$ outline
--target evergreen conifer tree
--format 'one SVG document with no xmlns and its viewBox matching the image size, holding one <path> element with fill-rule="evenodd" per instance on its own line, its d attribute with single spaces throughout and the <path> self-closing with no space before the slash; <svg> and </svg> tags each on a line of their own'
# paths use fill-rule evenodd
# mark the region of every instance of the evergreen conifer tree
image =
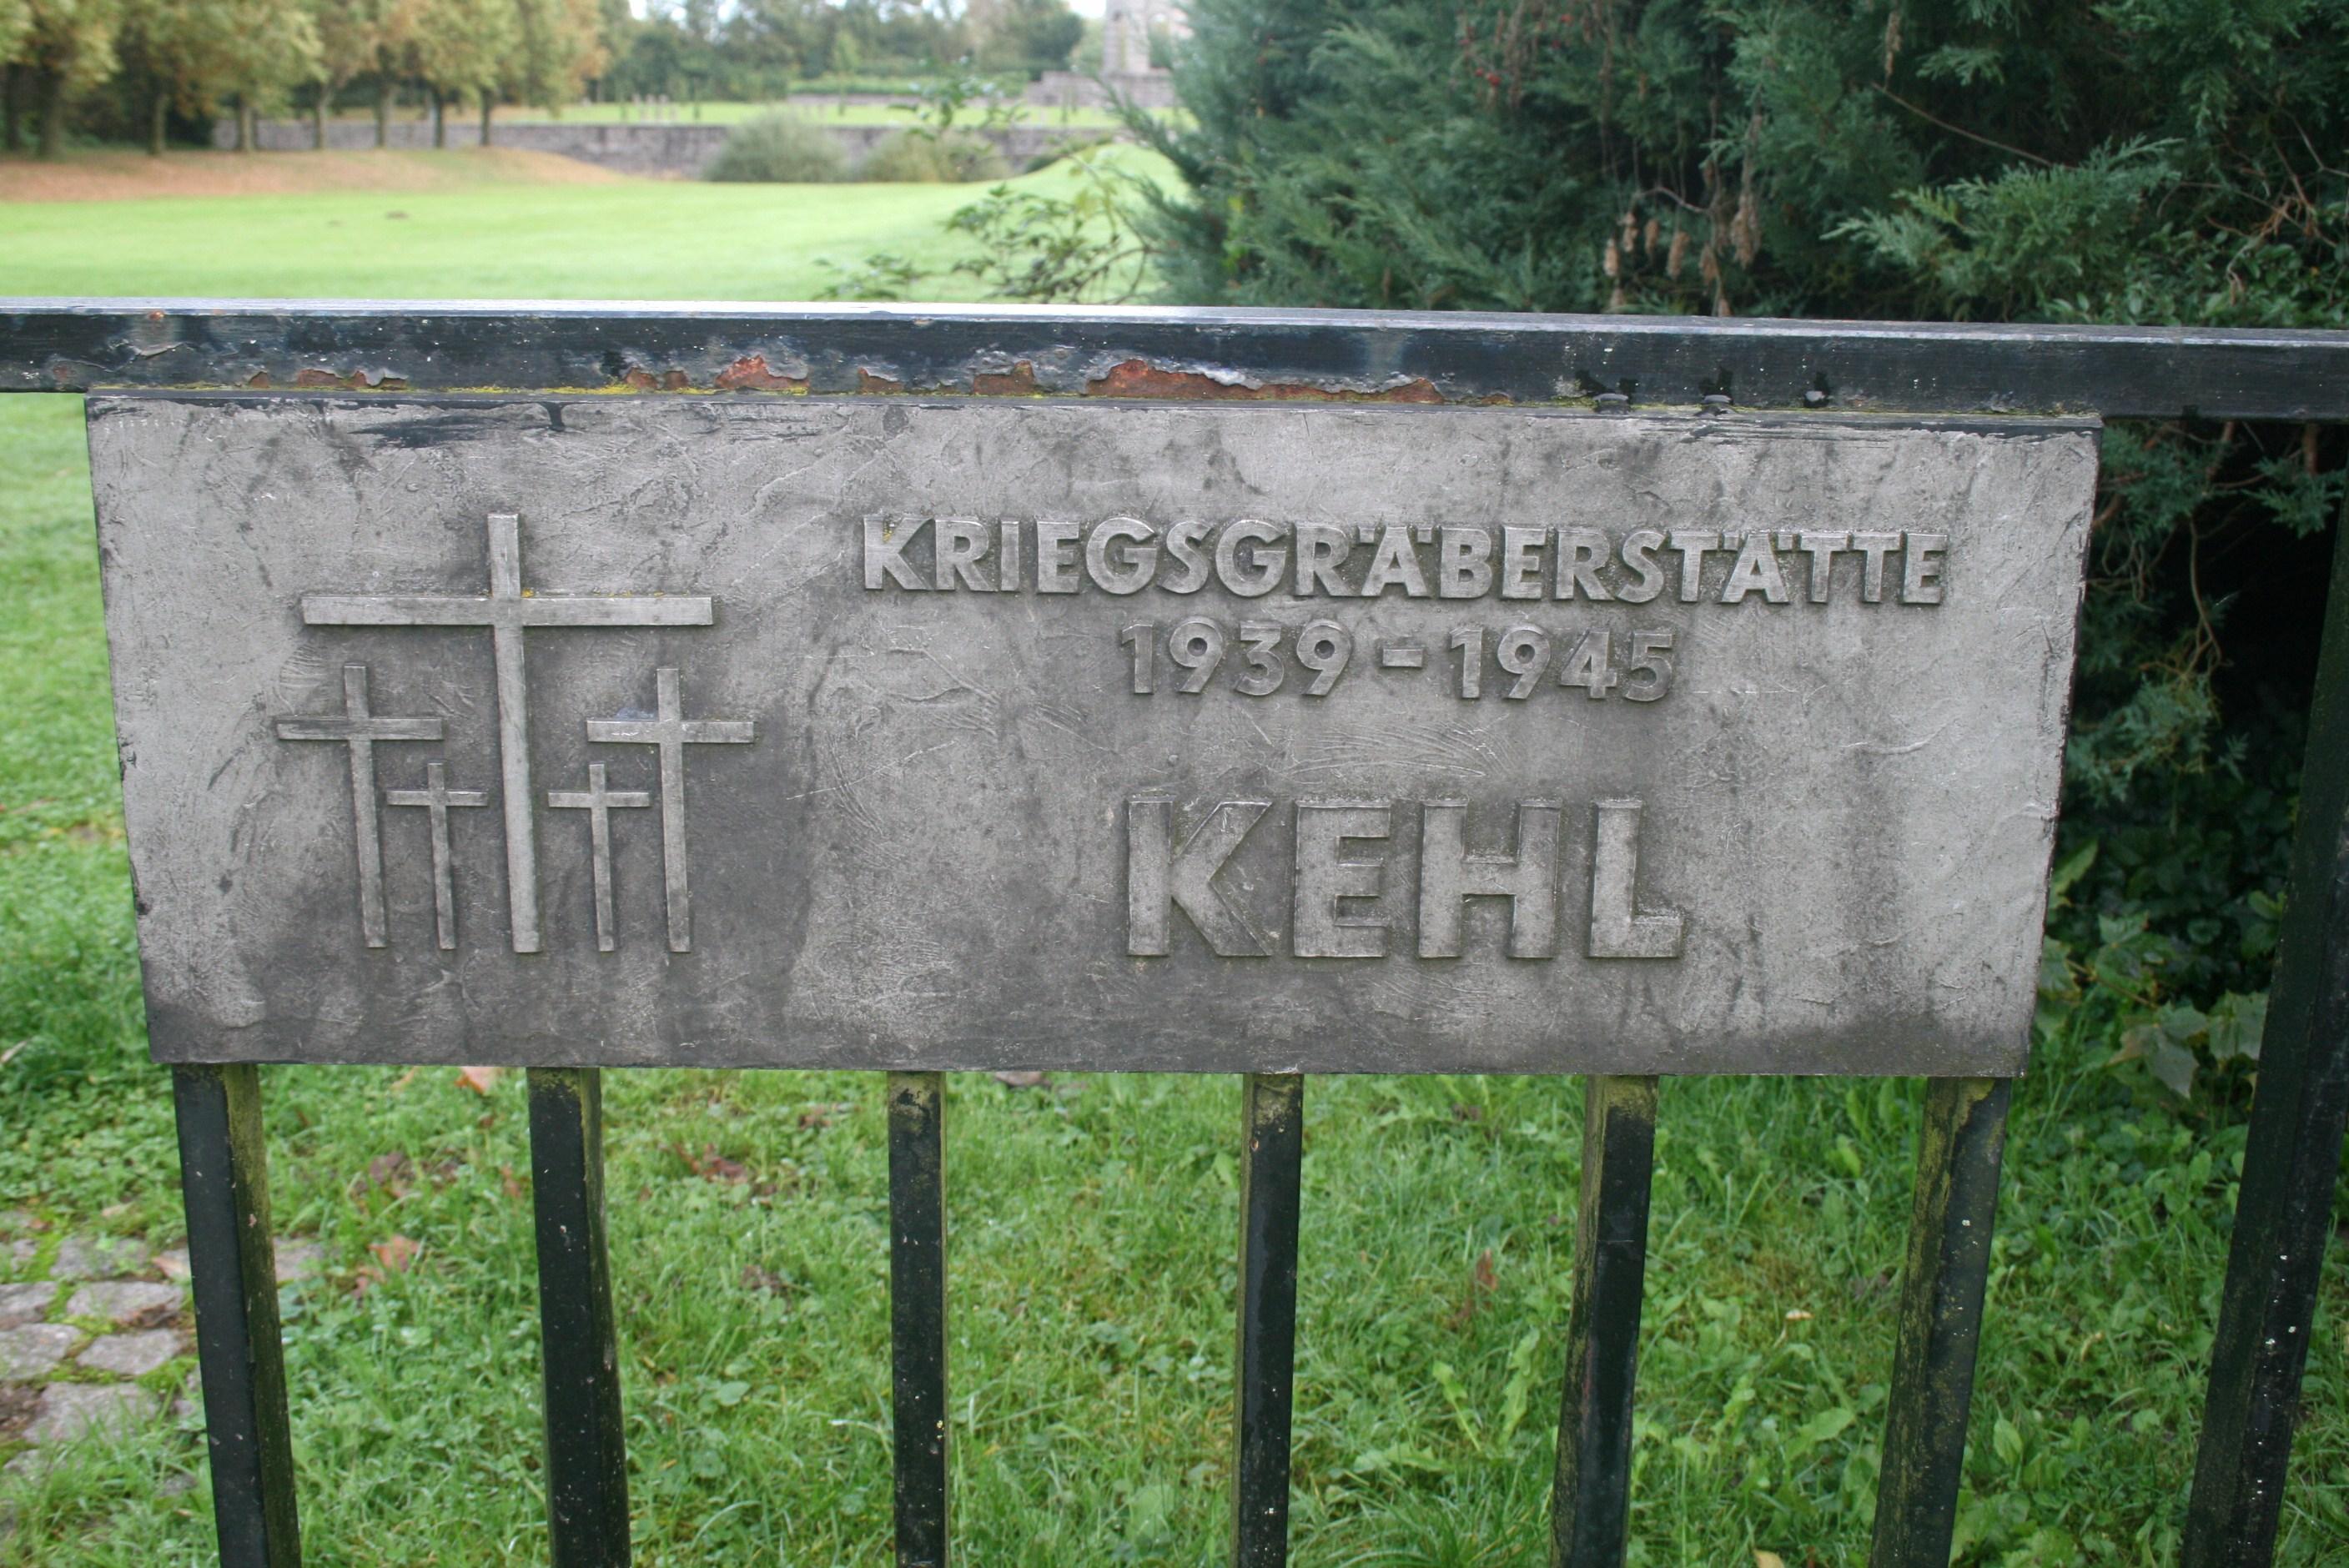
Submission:
<svg viewBox="0 0 2349 1568">
<path fill-rule="evenodd" d="M 2349 326 L 2349 5 L 2343 0 L 2125 0 L 2037 5 L 1976 0 L 1190 0 L 1194 32 L 1175 67 L 1192 127 L 1133 119 L 1174 162 L 1184 183 L 1144 214 L 1169 296 L 1187 303 L 2236 325 Z M 2101 851 L 2073 891 L 2063 933 L 2089 948 L 2142 921 L 2165 945 L 2158 985 L 2194 999 L 2264 987 L 2324 573 L 2324 534 L 2343 506 L 2342 433 L 2181 420 L 2109 430 L 2068 775 L 2066 845 Z"/>
</svg>

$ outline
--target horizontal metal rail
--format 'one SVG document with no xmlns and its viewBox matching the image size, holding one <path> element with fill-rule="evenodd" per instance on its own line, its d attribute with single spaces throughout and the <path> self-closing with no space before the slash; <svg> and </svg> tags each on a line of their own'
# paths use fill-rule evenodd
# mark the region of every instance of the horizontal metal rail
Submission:
<svg viewBox="0 0 2349 1568">
<path fill-rule="evenodd" d="M 105 388 L 461 391 L 874 392 L 1444 402 L 1698 404 L 1712 397 L 1741 407 L 1899 412 L 2080 412 L 2113 418 L 2182 417 L 2293 420 L 2349 418 L 2349 332 L 2333 331 L 1242 309 L 713 304 L 0 298 L 0 391 L 79 392 Z"/>
</svg>

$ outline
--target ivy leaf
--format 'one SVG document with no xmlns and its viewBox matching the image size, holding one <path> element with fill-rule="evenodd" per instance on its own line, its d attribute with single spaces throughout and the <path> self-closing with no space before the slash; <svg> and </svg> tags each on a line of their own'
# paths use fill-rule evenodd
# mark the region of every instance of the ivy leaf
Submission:
<svg viewBox="0 0 2349 1568">
<path fill-rule="evenodd" d="M 2023 1442 L 2019 1430 L 2011 1420 L 2002 1416 L 1995 1421 L 1992 1436 L 1994 1451 L 2001 1461 L 2010 1467 L 2020 1465 L 2023 1452 Z"/>
<path fill-rule="evenodd" d="M 2238 1056 L 2252 1062 L 2259 1060 L 2268 1006 L 2267 993 L 2246 995 L 2229 992 L 2213 1006 L 2209 1018 L 2208 1041 L 2212 1060 L 2221 1063 Z"/>
<path fill-rule="evenodd" d="M 2190 1099 L 2193 1082 L 2199 1065 L 2194 1053 L 2188 1047 L 2162 1036 L 2156 1036 L 2147 1055 L 2147 1065 L 2156 1077 L 2181 1099 Z"/>
<path fill-rule="evenodd" d="M 1819 1445 L 1838 1436 L 1857 1419 L 1857 1411 L 1849 1406 L 1837 1406 L 1818 1413 L 1790 1435 L 1785 1445 L 1785 1455 L 1790 1460 L 1797 1459 Z"/>
<path fill-rule="evenodd" d="M 2062 907 L 2066 901 L 2065 896 L 2069 890 L 2093 865 L 2096 858 L 2099 845 L 2094 841 L 2064 860 L 2052 873 L 2050 883 L 2050 907 Z"/>
</svg>

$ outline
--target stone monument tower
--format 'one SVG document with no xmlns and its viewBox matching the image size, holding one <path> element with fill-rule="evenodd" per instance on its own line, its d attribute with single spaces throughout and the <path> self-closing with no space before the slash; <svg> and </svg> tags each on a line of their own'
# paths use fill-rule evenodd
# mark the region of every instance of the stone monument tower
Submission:
<svg viewBox="0 0 2349 1568">
<path fill-rule="evenodd" d="M 1178 0 L 1106 0 L 1103 16 L 1102 46 L 1098 75 L 1084 71 L 1049 71 L 1027 88 L 1027 101 L 1067 109 L 1107 104 L 1110 94 L 1146 109 L 1173 108 L 1177 102 L 1172 72 L 1150 63 L 1153 36 L 1188 36 L 1189 26 Z"/>
<path fill-rule="evenodd" d="M 1178 34 L 1187 31 L 1178 5 L 1168 0 L 1107 0 L 1104 13 L 1102 75 L 1110 77 L 1151 73 L 1150 39 L 1154 31 Z"/>
</svg>

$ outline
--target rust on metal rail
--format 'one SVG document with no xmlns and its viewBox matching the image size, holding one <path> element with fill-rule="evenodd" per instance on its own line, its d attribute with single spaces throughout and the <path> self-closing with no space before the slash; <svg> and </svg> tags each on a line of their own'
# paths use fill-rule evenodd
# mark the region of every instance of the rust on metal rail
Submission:
<svg viewBox="0 0 2349 1568">
<path fill-rule="evenodd" d="M 1900 413 L 2095 413 L 2108 418 L 2181 417 L 2302 420 L 2349 418 L 2349 332 L 1281 310 L 995 306 L 0 299 L 0 391 L 78 392 L 140 388 L 408 392 L 977 396 L 1716 407 Z"/>
</svg>

